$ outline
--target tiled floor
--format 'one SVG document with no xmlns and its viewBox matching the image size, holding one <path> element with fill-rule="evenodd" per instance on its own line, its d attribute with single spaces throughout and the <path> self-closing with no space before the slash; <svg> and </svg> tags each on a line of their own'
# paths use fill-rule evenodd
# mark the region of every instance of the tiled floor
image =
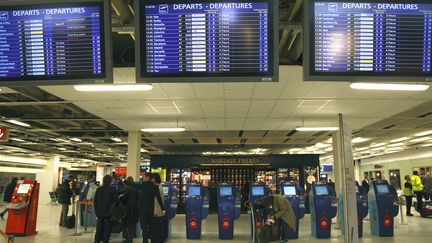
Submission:
<svg viewBox="0 0 432 243">
<path fill-rule="evenodd" d="M 39 233 L 35 236 L 20 238 L 16 238 L 15 243 L 22 243 L 91 243 L 94 235 L 92 234 L 85 234 L 81 236 L 71 236 L 75 231 L 57 227 L 60 209 L 60 206 L 42 206 L 39 208 L 38 227 Z M 400 225 L 398 222 L 395 227 L 395 236 L 386 238 L 375 237 L 370 235 L 369 227 L 369 223 L 365 222 L 364 238 L 359 241 L 365 243 L 382 243 L 399 242 L 426 243 L 431 242 L 432 232 L 432 218 L 425 219 L 417 216 L 406 219 L 409 225 Z M 335 243 L 343 242 L 343 239 L 338 230 L 332 230 L 332 239 L 316 239 L 310 236 L 310 225 L 309 216 L 307 215 L 301 220 L 300 237 L 298 240 L 293 240 L 290 242 L 309 242 L 313 243 L 317 242 L 322 243 L 328 242 Z M 217 220 L 216 215 L 212 215 L 203 223 L 203 236 L 201 240 L 195 240 L 195 242 L 219 242 L 217 233 L 218 231 L 216 222 Z M 244 215 L 236 222 L 235 229 L 235 238 L 232 242 L 250 242 L 250 228 L 248 215 Z M 185 230 L 184 215 L 178 215 L 173 222 L 173 234 L 170 242 L 178 243 L 189 242 L 185 237 Z M 111 242 L 121 242 L 120 235 L 113 235 Z M 0 220 L 0 229 L 4 230 L 5 222 Z M 141 242 L 138 238 L 133 242 Z M 6 242 L 0 238 L 0 243 Z M 400 216 L 396 219 L 400 222 Z"/>
</svg>

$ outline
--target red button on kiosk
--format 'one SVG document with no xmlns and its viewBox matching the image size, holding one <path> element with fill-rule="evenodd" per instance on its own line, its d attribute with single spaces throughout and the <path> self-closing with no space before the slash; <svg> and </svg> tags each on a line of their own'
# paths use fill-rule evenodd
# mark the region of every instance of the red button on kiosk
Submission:
<svg viewBox="0 0 432 243">
<path fill-rule="evenodd" d="M 11 203 L 8 204 L 7 207 L 9 209 L 5 232 L 9 235 L 24 236 L 33 235 L 37 233 L 36 229 L 37 217 L 38 206 L 39 192 L 39 188 L 40 184 L 36 181 L 32 180 L 22 180 L 18 181 L 13 193 Z"/>
</svg>

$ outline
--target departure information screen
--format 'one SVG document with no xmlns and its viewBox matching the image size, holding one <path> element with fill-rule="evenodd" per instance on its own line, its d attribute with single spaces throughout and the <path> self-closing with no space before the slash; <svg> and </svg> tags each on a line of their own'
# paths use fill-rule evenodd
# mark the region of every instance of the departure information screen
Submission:
<svg viewBox="0 0 432 243">
<path fill-rule="evenodd" d="M 270 20 L 269 5 L 267 1 L 253 2 L 214 2 L 204 1 L 199 3 L 159 4 L 146 4 L 142 11 L 144 12 L 145 30 L 141 35 L 145 40 L 145 48 L 142 52 L 146 59 L 141 63 L 143 76 L 177 75 L 188 76 L 202 76 L 206 74 L 223 76 L 228 74 L 234 76 L 238 75 L 263 76 L 271 74 L 273 62 L 270 53 Z"/>
<path fill-rule="evenodd" d="M 96 78 L 105 76 L 103 37 L 102 6 L 95 3 L 90 6 L 66 5 L 53 4 L 35 7 L 0 7 L 0 80 L 28 80 L 51 79 Z"/>
<path fill-rule="evenodd" d="M 421 4 L 410 2 L 403 3 L 361 2 L 344 2 L 338 1 L 334 2 L 314 1 L 313 9 L 311 44 L 312 73 L 319 75 L 333 75 L 338 74 L 347 75 L 361 75 L 426 76 L 431 74 L 432 42 L 432 4 Z"/>
</svg>

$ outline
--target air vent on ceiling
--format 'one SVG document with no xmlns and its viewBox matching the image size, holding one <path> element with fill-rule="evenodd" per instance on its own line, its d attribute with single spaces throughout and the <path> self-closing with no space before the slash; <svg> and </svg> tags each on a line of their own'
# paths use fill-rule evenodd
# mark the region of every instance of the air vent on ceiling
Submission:
<svg viewBox="0 0 432 243">
<path fill-rule="evenodd" d="M 216 139 L 218 144 L 221 144 L 222 143 L 222 139 L 220 138 L 218 138 Z"/>
<path fill-rule="evenodd" d="M 268 134 L 269 130 L 265 131 L 265 133 L 261 136 L 264 137 Z"/>
<path fill-rule="evenodd" d="M 290 140 L 292 139 L 288 138 L 284 140 L 283 143 L 285 143 L 289 141 Z"/>
<path fill-rule="evenodd" d="M 388 129 L 392 128 L 396 126 L 396 124 L 394 124 L 381 128 L 384 129 Z"/>
<path fill-rule="evenodd" d="M 171 143 L 175 143 L 176 142 L 172 139 L 168 139 Z"/>
<path fill-rule="evenodd" d="M 293 135 L 297 132 L 296 130 L 292 130 L 285 136 L 289 137 Z"/>
<path fill-rule="evenodd" d="M 244 132 L 245 131 L 241 130 L 239 131 L 239 135 L 237 136 L 242 137 Z"/>
<path fill-rule="evenodd" d="M 422 118 L 427 117 L 431 115 L 432 115 L 432 112 L 428 112 L 428 113 L 423 114 L 416 117 Z"/>
<path fill-rule="evenodd" d="M 245 144 L 247 142 L 248 138 L 242 138 L 240 141 L 241 144 Z"/>
<path fill-rule="evenodd" d="M 194 138 L 191 139 L 193 143 L 198 144 L 199 144 L 199 143 L 198 139 Z"/>
</svg>

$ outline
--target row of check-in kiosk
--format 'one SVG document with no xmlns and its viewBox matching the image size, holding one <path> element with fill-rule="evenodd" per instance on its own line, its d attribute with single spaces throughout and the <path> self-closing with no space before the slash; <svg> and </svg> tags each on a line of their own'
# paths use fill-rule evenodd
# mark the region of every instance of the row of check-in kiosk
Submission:
<svg viewBox="0 0 432 243">
<path fill-rule="evenodd" d="M 369 212 L 370 218 L 371 234 L 379 236 L 394 236 L 394 218 L 398 213 L 397 195 L 393 193 L 386 182 L 374 182 L 368 195 L 356 191 L 358 232 L 360 238 L 363 234 L 363 221 Z M 309 197 L 309 201 L 311 220 L 311 235 L 317 238 L 331 238 L 332 219 L 336 217 L 339 208 L 340 225 L 343 233 L 343 200 L 341 195 L 338 200 L 330 185 L 326 183 L 319 182 L 312 185 Z M 186 199 L 186 233 L 187 239 L 200 239 L 202 230 L 202 220 L 206 219 L 209 213 L 209 205 L 210 201 L 208 189 L 200 184 L 190 183 L 187 188 Z M 241 205 L 241 193 L 229 184 L 220 184 L 217 191 L 219 239 L 233 239 L 235 220 L 240 217 Z M 290 203 L 297 218 L 295 228 L 290 227 L 282 222 L 281 227 L 281 234 L 284 239 L 297 239 L 299 235 L 299 221 L 305 216 L 305 199 L 303 189 L 294 183 L 284 183 L 279 188 L 280 192 Z M 272 192 L 269 188 L 261 184 L 251 184 L 249 192 L 249 198 L 248 202 L 251 214 L 251 225 L 253 242 L 257 242 L 257 235 L 260 229 L 264 224 L 269 209 L 262 207 L 256 207 L 263 198 Z M 171 205 L 167 208 L 169 219 L 175 218 L 179 195 L 175 188 L 168 184 L 164 184 L 165 205 Z"/>
<path fill-rule="evenodd" d="M 374 182 L 368 194 L 364 195 L 357 191 L 356 198 L 357 204 L 358 226 L 359 238 L 363 232 L 363 220 L 369 212 L 371 234 L 379 236 L 394 236 L 394 218 L 398 213 L 397 195 L 391 191 L 387 182 Z M 39 183 L 32 181 L 19 181 L 13 193 L 12 202 L 7 206 L 10 210 L 6 227 L 7 234 L 24 236 L 34 234 L 36 228 L 37 210 Z M 335 194 L 327 183 L 318 182 L 312 185 L 309 197 L 311 224 L 311 234 L 317 238 L 330 238 L 332 220 L 336 215 L 339 207 L 340 226 L 343 226 L 343 201 L 340 195 L 339 200 L 339 205 Z M 202 220 L 206 219 L 209 213 L 209 207 L 210 199 L 208 189 L 200 184 L 190 183 L 187 188 L 186 207 L 186 235 L 188 239 L 200 239 L 202 230 Z M 229 184 L 220 184 L 217 192 L 219 239 L 232 239 L 234 235 L 234 221 L 240 217 L 241 205 L 241 193 Z M 290 203 L 297 218 L 295 228 L 283 223 L 281 225 L 283 239 L 295 239 L 299 237 L 299 220 L 303 218 L 305 213 L 305 199 L 303 190 L 297 185 L 292 183 L 284 183 L 279 188 L 280 192 Z M 252 238 L 256 241 L 259 229 L 264 225 L 268 209 L 264 207 L 256 207 L 263 198 L 271 193 L 269 188 L 261 184 L 251 184 L 249 192 L 249 204 L 251 215 Z M 176 215 L 179 196 L 177 189 L 169 184 L 163 184 L 165 205 L 169 205 L 167 209 L 168 222 L 166 228 L 170 229 L 166 233 L 170 235 L 172 220 Z"/>
</svg>

